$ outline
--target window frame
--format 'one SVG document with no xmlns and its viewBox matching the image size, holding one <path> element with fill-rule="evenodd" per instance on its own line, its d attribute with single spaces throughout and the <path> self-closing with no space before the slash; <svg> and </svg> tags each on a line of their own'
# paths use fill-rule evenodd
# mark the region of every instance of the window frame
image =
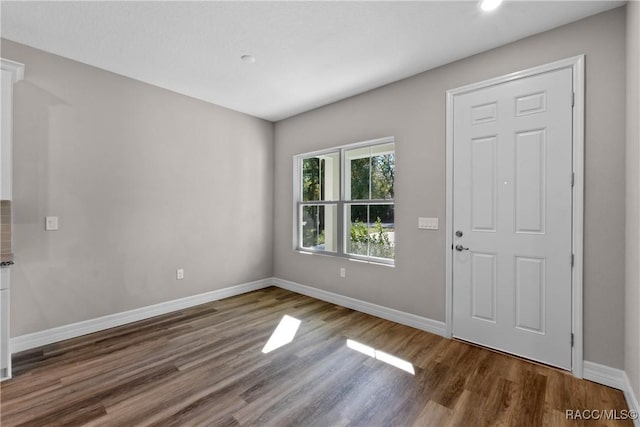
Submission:
<svg viewBox="0 0 640 427">
<path fill-rule="evenodd" d="M 381 138 L 348 144 L 315 151 L 293 155 L 293 247 L 294 251 L 305 254 L 316 254 L 391 266 L 395 266 L 395 250 L 393 258 L 385 258 L 366 255 L 351 254 L 346 251 L 348 238 L 348 232 L 347 205 L 393 205 L 395 216 L 395 197 L 390 199 L 345 199 L 347 182 L 345 176 L 347 157 L 344 153 L 350 150 L 389 144 L 393 144 L 394 166 L 396 154 L 395 137 L 390 136 Z M 315 200 L 303 201 L 302 168 L 302 161 L 307 158 L 330 155 L 335 153 L 339 154 L 339 169 L 338 173 L 339 185 L 339 194 L 337 200 Z M 336 251 L 317 250 L 302 246 L 303 231 L 302 216 L 302 206 L 336 206 L 337 211 L 336 218 Z"/>
</svg>

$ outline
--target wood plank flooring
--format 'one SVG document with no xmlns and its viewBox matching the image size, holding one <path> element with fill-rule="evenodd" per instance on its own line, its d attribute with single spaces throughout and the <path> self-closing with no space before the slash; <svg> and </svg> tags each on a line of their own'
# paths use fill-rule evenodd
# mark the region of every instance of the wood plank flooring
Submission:
<svg viewBox="0 0 640 427">
<path fill-rule="evenodd" d="M 276 288 L 268 288 L 14 355 L 14 378 L 0 385 L 1 426 L 250 426 L 484 426 L 633 425 L 628 421 L 572 421 L 565 418 L 566 409 L 627 409 L 622 392 L 572 377 L 570 374 L 432 334 Z M 261 351 L 285 314 L 301 321 L 293 341 L 266 354 Z"/>
</svg>

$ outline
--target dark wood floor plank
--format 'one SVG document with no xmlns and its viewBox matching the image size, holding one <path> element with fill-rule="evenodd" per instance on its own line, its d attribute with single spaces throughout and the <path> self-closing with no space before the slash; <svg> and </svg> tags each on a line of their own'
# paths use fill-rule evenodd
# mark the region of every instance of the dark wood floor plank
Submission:
<svg viewBox="0 0 640 427">
<path fill-rule="evenodd" d="M 253 401 L 242 410 L 235 413 L 234 417 L 243 425 L 305 425 L 304 420 L 309 416 L 308 411 L 313 412 L 318 405 L 320 401 L 335 390 L 335 385 L 343 381 L 360 366 L 362 366 L 362 355 L 351 352 L 344 346 L 340 346 L 337 350 L 318 363 L 331 365 L 330 369 L 322 368 L 316 364 L 298 375 L 299 382 L 293 387 L 290 380 L 279 387 Z M 301 395 L 308 396 L 307 400 L 298 399 Z"/>
<path fill-rule="evenodd" d="M 575 378 L 570 374 L 462 342 L 441 337 L 277 288 L 267 288 L 13 355 L 15 377 L 0 384 L 1 426 L 44 426 L 67 425 L 100 426 L 319 426 L 523 426 L 632 425 L 627 421 L 578 422 L 566 419 L 566 409 L 622 410 L 627 408 L 622 392 Z M 292 341 L 266 354 L 262 350 L 285 314 L 301 321 Z M 347 339 L 357 344 L 347 346 Z"/>
<path fill-rule="evenodd" d="M 412 425 L 415 427 L 438 427 L 445 426 L 448 421 L 452 419 L 452 410 L 429 400 L 426 404 L 417 418 Z"/>
<path fill-rule="evenodd" d="M 431 399 L 435 391 L 444 386 L 443 382 L 446 380 L 449 367 L 434 362 L 425 369 L 415 367 L 415 379 L 409 383 L 401 393 L 404 395 L 404 399 L 399 401 L 400 405 L 397 409 L 381 416 L 382 423 L 386 425 L 411 425 L 415 420 L 419 418 L 421 413 L 424 408 L 424 402 Z"/>
</svg>

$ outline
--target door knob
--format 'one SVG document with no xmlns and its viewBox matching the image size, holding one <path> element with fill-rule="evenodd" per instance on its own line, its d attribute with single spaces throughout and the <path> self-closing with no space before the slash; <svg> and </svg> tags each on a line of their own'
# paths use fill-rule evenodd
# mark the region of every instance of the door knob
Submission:
<svg viewBox="0 0 640 427">
<path fill-rule="evenodd" d="M 456 237 L 461 237 L 463 236 L 463 232 L 460 230 L 459 230 L 455 232 Z"/>
<path fill-rule="evenodd" d="M 461 251 L 469 250 L 469 248 L 468 247 L 464 247 L 460 244 L 457 244 L 455 247 L 456 250 L 460 252 Z"/>
</svg>

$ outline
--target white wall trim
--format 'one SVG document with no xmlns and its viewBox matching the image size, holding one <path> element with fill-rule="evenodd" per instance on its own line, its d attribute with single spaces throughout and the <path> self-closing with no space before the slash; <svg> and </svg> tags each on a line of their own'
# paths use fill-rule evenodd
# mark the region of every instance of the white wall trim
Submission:
<svg viewBox="0 0 640 427">
<path fill-rule="evenodd" d="M 25 65 L 8 59 L 0 58 L 0 69 L 8 71 L 12 73 L 13 82 L 23 80 L 24 76 Z"/>
<path fill-rule="evenodd" d="M 11 352 L 15 353 L 60 341 L 88 334 L 161 315 L 206 303 L 237 295 L 272 286 L 272 278 L 267 278 L 191 296 L 101 317 L 53 328 L 46 330 L 11 338 L 10 343 Z"/>
<path fill-rule="evenodd" d="M 453 144 L 454 90 L 449 90 L 446 94 L 446 116 L 445 123 L 446 129 L 445 166 L 446 170 L 445 183 L 445 231 L 446 235 L 445 248 L 446 253 L 445 258 L 445 313 L 446 335 L 450 339 L 453 335 L 453 232 L 453 166 L 454 162 L 453 155 Z"/>
<path fill-rule="evenodd" d="M 273 278 L 273 284 L 278 287 L 291 291 L 335 304 L 378 317 L 399 323 L 442 336 L 446 336 L 446 330 L 444 322 L 434 320 L 424 317 L 404 312 L 375 304 L 319 289 L 307 286 L 294 282 L 277 278 Z"/>
<path fill-rule="evenodd" d="M 588 361 L 584 361 L 584 367 L 583 374 L 585 379 L 617 389 L 623 392 L 630 411 L 640 411 L 640 406 L 636 396 L 625 371 Z M 635 419 L 634 423 L 636 427 L 640 427 L 640 419 Z"/>
<path fill-rule="evenodd" d="M 574 346 L 572 350 L 572 374 L 579 378 L 583 378 L 583 238 L 584 198 L 584 95 L 585 86 L 584 72 L 584 54 L 555 62 L 468 85 L 447 91 L 446 98 L 446 250 L 445 301 L 446 307 L 445 318 L 447 338 L 453 335 L 453 232 L 453 117 L 455 96 L 511 81 L 569 67 L 573 73 L 573 90 L 575 94 L 575 105 L 573 111 L 573 171 L 575 175 L 575 184 L 573 188 L 572 247 L 574 258 L 574 267 L 572 273 L 572 331 L 574 335 Z"/>
<path fill-rule="evenodd" d="M 584 361 L 584 378 L 591 381 L 624 391 L 628 380 L 626 373 L 622 370 L 592 362 Z"/>
<path fill-rule="evenodd" d="M 640 405 L 637 396 L 636 396 L 632 386 L 628 377 L 625 372 L 625 387 L 623 391 L 625 396 L 626 401 L 630 411 L 635 411 L 636 414 L 640 414 Z M 635 427 L 640 427 L 640 418 L 635 418 L 634 423 Z"/>
<path fill-rule="evenodd" d="M 574 336 L 574 345 L 572 351 L 572 372 L 576 377 L 583 378 L 584 363 L 583 352 L 583 265 L 584 249 L 583 245 L 584 223 L 584 139 L 585 117 L 585 56 L 581 55 L 566 60 L 566 64 L 572 64 L 573 76 L 574 103 L 573 116 L 573 170 L 575 178 L 572 196 L 573 197 L 572 246 L 574 257 L 574 266 L 572 272 L 572 332 Z"/>
</svg>

